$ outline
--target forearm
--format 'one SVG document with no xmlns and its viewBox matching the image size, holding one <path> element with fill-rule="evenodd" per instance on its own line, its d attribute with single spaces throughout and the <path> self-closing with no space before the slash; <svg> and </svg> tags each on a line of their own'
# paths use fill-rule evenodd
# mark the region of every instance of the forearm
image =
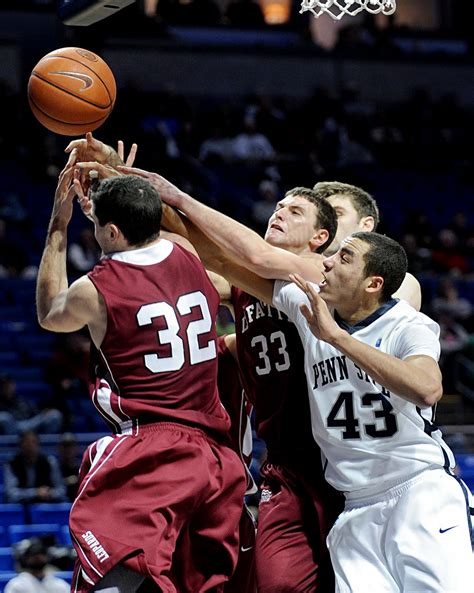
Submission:
<svg viewBox="0 0 474 593">
<path fill-rule="evenodd" d="M 193 245 L 205 267 L 225 277 L 223 272 L 225 264 L 228 259 L 227 254 L 199 228 L 183 214 L 166 204 L 163 204 L 162 227 L 168 231 L 184 237 Z"/>
<path fill-rule="evenodd" d="M 267 303 L 271 304 L 273 289 L 273 281 L 261 277 L 235 262 L 230 253 L 217 245 L 200 229 L 190 220 L 165 204 L 163 212 L 165 221 L 163 225 L 166 229 L 186 238 L 192 243 L 205 267 L 209 270 L 226 279 L 229 284 L 226 288 L 225 294 L 229 293 L 231 284 L 238 287 Z M 224 291 L 219 290 L 222 299 Z"/>
<path fill-rule="evenodd" d="M 183 215 L 167 204 L 163 202 L 162 205 L 162 217 L 161 224 L 162 228 L 168 231 L 179 235 L 186 238 L 192 242 L 188 230 L 188 225 L 186 224 L 186 220 Z"/>
<path fill-rule="evenodd" d="M 287 271 L 278 268 L 278 259 L 275 255 L 275 249 L 269 245 L 255 232 L 235 220 L 196 201 L 187 194 L 180 192 L 180 198 L 178 207 L 197 228 L 201 231 L 216 245 L 230 257 L 253 272 L 267 278 L 287 277 Z"/>
<path fill-rule="evenodd" d="M 439 372 L 430 373 L 409 362 L 387 354 L 350 336 L 347 332 L 341 330 L 335 339 L 331 341 L 332 345 L 358 365 L 373 380 L 390 391 L 423 408 L 432 406 L 439 400 L 442 394 L 441 380 Z"/>
<path fill-rule="evenodd" d="M 37 313 L 39 323 L 41 324 L 51 310 L 53 300 L 62 292 L 67 290 L 68 285 L 66 261 L 67 249 L 67 226 L 58 223 L 53 219 L 48 230 L 45 248 L 42 256 L 38 272 L 36 293 Z"/>
</svg>

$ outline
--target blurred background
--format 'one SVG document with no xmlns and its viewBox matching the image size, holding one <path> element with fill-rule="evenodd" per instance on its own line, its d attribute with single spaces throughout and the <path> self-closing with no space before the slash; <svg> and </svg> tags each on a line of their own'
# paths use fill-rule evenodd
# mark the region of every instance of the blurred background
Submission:
<svg viewBox="0 0 474 593">
<path fill-rule="evenodd" d="M 67 514 L 74 494 L 78 464 L 85 446 L 108 431 L 87 400 L 88 334 L 54 335 L 38 329 L 34 306 L 35 277 L 44 241 L 57 175 L 65 163 L 64 150 L 70 139 L 49 133 L 34 119 L 28 107 L 26 88 L 31 68 L 46 53 L 62 46 L 80 46 L 100 54 L 112 68 L 119 88 L 115 110 L 95 136 L 109 144 L 138 142 L 137 166 L 158 171 L 202 201 L 234 217 L 262 233 L 276 202 L 293 186 L 312 186 L 319 180 L 335 180 L 357 184 L 375 196 L 382 214 L 379 230 L 398 239 L 409 253 L 410 270 L 422 284 L 424 311 L 440 323 L 445 396 L 438 406 L 437 421 L 458 458 L 460 475 L 474 488 L 474 155 L 474 35 L 472 31 L 474 3 L 464 0 L 398 0 L 396 13 L 390 17 L 362 14 L 336 22 L 325 16 L 315 20 L 309 13 L 299 14 L 299 3 L 289 0 L 139 0 L 109 18 L 88 27 L 63 25 L 54 0 L 2 0 L 0 7 L 0 445 L 2 476 L 0 490 L 0 591 L 17 570 L 24 570 L 25 538 L 41 536 L 46 568 L 57 570 L 61 578 L 70 579 L 73 558 L 67 527 Z M 68 265 L 71 279 L 88 271 L 99 256 L 88 222 L 78 212 L 71 225 Z M 12 460 L 43 457 L 55 479 L 43 492 L 12 488 Z M 218 331 L 231 331 L 232 319 L 223 310 Z M 263 445 L 257 441 L 254 471 L 256 476 Z"/>
</svg>

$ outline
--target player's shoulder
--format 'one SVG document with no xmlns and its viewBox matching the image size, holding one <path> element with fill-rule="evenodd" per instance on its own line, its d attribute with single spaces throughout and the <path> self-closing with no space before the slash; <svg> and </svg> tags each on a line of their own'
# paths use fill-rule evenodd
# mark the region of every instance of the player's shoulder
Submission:
<svg viewBox="0 0 474 593">
<path fill-rule="evenodd" d="M 84 275 L 79 278 L 73 282 L 70 286 L 68 290 L 68 301 L 86 302 L 91 299 L 95 299 L 97 294 L 97 290 L 94 284 L 89 275 Z"/>
<path fill-rule="evenodd" d="M 423 326 L 431 330 L 436 334 L 439 334 L 439 324 L 427 315 L 417 310 L 406 301 L 401 299 L 396 304 L 389 312 L 389 316 L 392 315 L 397 323 L 397 326 L 399 330 L 410 327 L 410 328 Z"/>
</svg>

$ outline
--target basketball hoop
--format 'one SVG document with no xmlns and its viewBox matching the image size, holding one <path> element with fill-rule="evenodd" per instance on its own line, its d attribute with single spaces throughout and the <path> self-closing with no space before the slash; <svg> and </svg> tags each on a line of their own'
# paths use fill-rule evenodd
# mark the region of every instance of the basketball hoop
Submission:
<svg viewBox="0 0 474 593">
<path fill-rule="evenodd" d="M 300 12 L 310 11 L 318 19 L 322 14 L 326 14 L 335 20 L 339 20 L 345 15 L 354 16 L 364 10 L 372 14 L 376 14 L 381 13 L 385 15 L 390 15 L 394 13 L 396 9 L 396 0 L 302 0 Z"/>
</svg>

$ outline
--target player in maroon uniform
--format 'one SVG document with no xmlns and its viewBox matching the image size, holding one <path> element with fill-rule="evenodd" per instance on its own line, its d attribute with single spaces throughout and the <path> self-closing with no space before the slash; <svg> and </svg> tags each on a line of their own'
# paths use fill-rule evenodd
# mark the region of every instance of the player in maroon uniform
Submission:
<svg viewBox="0 0 474 593">
<path fill-rule="evenodd" d="M 146 578 L 152 581 L 165 593 L 218 591 L 233 572 L 238 554 L 238 527 L 246 481 L 239 457 L 222 443 L 230 421 L 217 396 L 215 320 L 219 298 L 199 260 L 189 250 L 160 238 L 161 199 L 149 184 L 130 176 L 102 181 L 91 191 L 91 211 L 97 240 L 105 255 L 91 273 L 68 286 L 65 263 L 68 225 L 71 218 L 73 197 L 82 193 L 73 153 L 59 180 L 37 284 L 37 314 L 42 328 L 66 333 L 88 326 L 98 355 L 94 367 L 96 377 L 91 390 L 92 400 L 114 432 L 88 447 L 81 470 L 79 492 L 71 510 L 70 525 L 78 560 L 71 590 L 78 593 L 93 592 L 135 593 Z M 186 554 L 180 553 L 180 541 L 186 541 Z"/>
</svg>

